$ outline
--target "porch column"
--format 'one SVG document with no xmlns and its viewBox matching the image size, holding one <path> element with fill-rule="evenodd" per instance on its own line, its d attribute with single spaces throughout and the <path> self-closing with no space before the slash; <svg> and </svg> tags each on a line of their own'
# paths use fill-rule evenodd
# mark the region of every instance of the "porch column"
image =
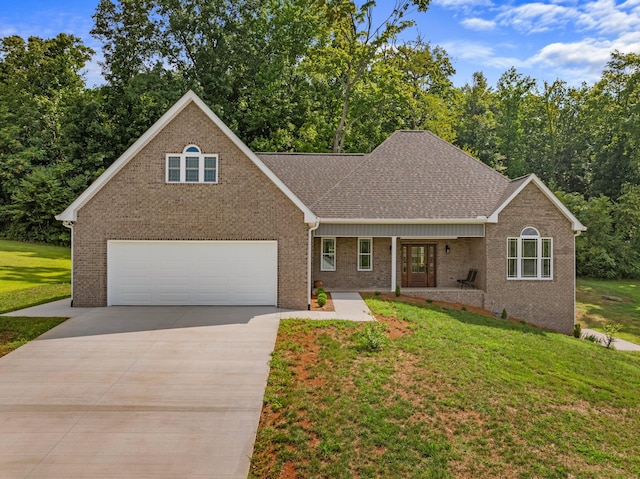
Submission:
<svg viewBox="0 0 640 479">
<path fill-rule="evenodd" d="M 397 270 L 397 237 L 392 235 L 391 240 L 391 292 L 395 291 L 397 282 L 396 274 Z"/>
</svg>

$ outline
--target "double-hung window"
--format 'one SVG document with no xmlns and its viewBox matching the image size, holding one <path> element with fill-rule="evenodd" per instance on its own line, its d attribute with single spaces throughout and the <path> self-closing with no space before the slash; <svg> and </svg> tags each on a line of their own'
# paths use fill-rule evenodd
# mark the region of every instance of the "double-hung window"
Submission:
<svg viewBox="0 0 640 479">
<path fill-rule="evenodd" d="M 507 239 L 507 275 L 508 279 L 520 279 L 524 280 L 553 279 L 553 269 L 552 238 L 543 238 L 535 228 L 528 227 L 523 229 L 519 237 L 511 237 Z"/>
<path fill-rule="evenodd" d="M 358 271 L 372 271 L 373 268 L 372 263 L 373 238 L 358 238 Z"/>
<path fill-rule="evenodd" d="M 321 271 L 336 271 L 336 242 L 335 238 L 322 238 Z"/>
<path fill-rule="evenodd" d="M 214 154 L 203 154 L 197 145 L 188 145 L 181 154 L 168 154 L 166 157 L 166 183 L 218 183 L 218 156 Z"/>
</svg>

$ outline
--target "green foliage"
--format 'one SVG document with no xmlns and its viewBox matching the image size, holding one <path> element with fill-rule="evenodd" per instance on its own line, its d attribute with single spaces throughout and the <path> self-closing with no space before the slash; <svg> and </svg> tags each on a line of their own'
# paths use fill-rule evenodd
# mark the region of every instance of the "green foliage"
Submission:
<svg viewBox="0 0 640 479">
<path fill-rule="evenodd" d="M 399 284 L 397 284 L 395 289 L 395 293 L 396 297 L 399 297 L 401 294 L 401 288 Z"/>
<path fill-rule="evenodd" d="M 579 278 L 577 282 L 576 301 L 576 312 L 577 319 L 583 327 L 605 333 L 603 328 L 604 324 L 616 324 L 622 326 L 617 337 L 640 345 L 640 321 L 638 317 L 638 304 L 640 304 L 640 283 L 636 280 L 608 280 L 584 278 Z M 615 296 L 622 299 L 622 302 L 606 300 L 604 296 Z"/>
<path fill-rule="evenodd" d="M 508 315 L 506 309 L 503 309 L 501 315 L 501 319 L 505 320 L 508 319 Z"/>
<path fill-rule="evenodd" d="M 18 317 L 0 317 L 0 357 L 5 355 L 39 336 L 50 329 L 58 325 L 66 320 L 66 318 L 40 318 Z"/>
<path fill-rule="evenodd" d="M 326 305 L 328 298 L 326 294 L 327 293 L 322 292 L 320 293 L 318 293 L 317 298 L 318 304 L 320 307 L 324 307 Z"/>
<path fill-rule="evenodd" d="M 575 323 L 574 325 L 573 336 L 578 339 L 580 339 L 582 336 L 582 329 L 580 324 L 579 323 Z"/>
<path fill-rule="evenodd" d="M 356 336 L 356 342 L 357 346 L 360 350 L 374 352 L 381 351 L 386 344 L 388 344 L 388 339 L 385 333 L 386 329 L 385 325 L 377 322 L 368 322 L 362 330 Z"/>
<path fill-rule="evenodd" d="M 293 460 L 298 477 L 387 477 L 391 478 L 458 477 L 624 477 L 640 473 L 640 445 L 636 439 L 640 421 L 637 393 L 640 387 L 640 357 L 631 353 L 610 351 L 561 335 L 481 315 L 452 310 L 446 311 L 371 298 L 366 302 L 375 315 L 391 316 L 412 326 L 412 333 L 392 339 L 380 352 L 363 354 L 354 346 L 361 323 L 282 320 L 276 344 L 277 364 L 271 368 L 265 398 L 274 398 L 279 406 L 273 415 L 265 404 L 252 459 L 250 477 L 280 477 L 286 464 Z M 318 360 L 312 361 L 300 349 L 307 351 L 312 344 Z"/>
<path fill-rule="evenodd" d="M 613 344 L 615 341 L 615 335 L 620 331 L 621 327 L 620 325 L 605 324 L 604 328 L 605 338 L 603 342 L 604 346 L 608 348 L 613 348 Z"/>
</svg>

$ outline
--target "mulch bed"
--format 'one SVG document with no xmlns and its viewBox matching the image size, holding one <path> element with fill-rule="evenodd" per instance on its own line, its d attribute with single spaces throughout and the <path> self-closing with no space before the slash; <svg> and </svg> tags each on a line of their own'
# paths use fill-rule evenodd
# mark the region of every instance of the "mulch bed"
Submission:
<svg viewBox="0 0 640 479">
<path fill-rule="evenodd" d="M 334 312 L 335 310 L 331 295 L 329 292 L 325 292 L 327 296 L 327 300 L 326 304 L 322 307 L 319 306 L 317 300 L 317 295 L 313 294 L 311 301 L 311 311 L 319 311 Z"/>
</svg>

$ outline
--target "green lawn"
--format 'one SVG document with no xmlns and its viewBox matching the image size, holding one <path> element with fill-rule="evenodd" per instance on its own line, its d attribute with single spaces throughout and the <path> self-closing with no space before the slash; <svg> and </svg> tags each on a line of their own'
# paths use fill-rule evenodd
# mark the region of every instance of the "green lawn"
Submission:
<svg viewBox="0 0 640 479">
<path fill-rule="evenodd" d="M 0 317 L 0 357 L 5 355 L 37 337 L 50 329 L 66 320 L 66 318 L 39 318 L 17 317 Z"/>
<path fill-rule="evenodd" d="M 619 324 L 622 328 L 616 336 L 640 345 L 640 281 L 622 280 L 618 281 L 612 280 L 580 279 L 577 282 L 576 304 L 577 320 L 582 326 L 602 332 L 605 324 Z M 602 296 L 609 296 L 619 298 L 622 302 L 607 300 Z"/>
<path fill-rule="evenodd" d="M 70 248 L 0 240 L 0 313 L 11 311 L 70 296 L 71 267 L 70 254 Z"/>
<path fill-rule="evenodd" d="M 592 343 L 514 323 L 425 303 L 423 307 L 371 298 L 366 301 L 378 319 L 386 326 L 388 339 L 381 352 L 369 352 L 359 347 L 370 325 L 360 323 L 289 320 L 281 320 L 249 477 L 382 478 L 467 478 L 490 477 L 539 478 L 623 478 L 640 476 L 640 355 L 603 348 Z"/>
</svg>

